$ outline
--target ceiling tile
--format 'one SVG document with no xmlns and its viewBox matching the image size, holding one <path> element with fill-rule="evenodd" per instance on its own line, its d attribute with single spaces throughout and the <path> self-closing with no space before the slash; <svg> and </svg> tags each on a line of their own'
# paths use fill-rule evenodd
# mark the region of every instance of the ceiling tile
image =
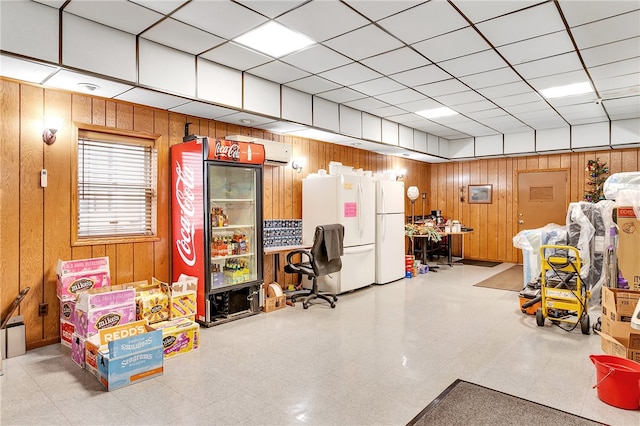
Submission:
<svg viewBox="0 0 640 426">
<path fill-rule="evenodd" d="M 404 89 L 382 94 L 375 96 L 378 100 L 392 104 L 396 104 L 425 99 L 424 95 L 415 90 L 406 88 Z"/>
<path fill-rule="evenodd" d="M 584 70 L 579 70 L 561 74 L 557 74 L 543 77 L 529 79 L 528 83 L 532 85 L 537 91 L 547 88 L 566 85 L 581 82 L 589 81 L 588 75 L 586 74 Z"/>
<path fill-rule="evenodd" d="M 376 116 L 386 118 L 398 115 L 404 113 L 405 111 L 397 107 L 393 106 L 386 106 L 384 107 L 372 109 L 370 110 L 371 114 L 375 115 Z M 396 120 L 391 120 L 394 121 Z"/>
<path fill-rule="evenodd" d="M 482 101 L 486 100 L 484 97 L 474 91 L 468 91 L 462 92 L 445 95 L 437 96 L 433 98 L 445 105 L 449 106 L 454 107 L 458 105 L 473 103 Z"/>
<path fill-rule="evenodd" d="M 629 58 L 640 56 L 640 37 L 635 37 L 633 38 L 581 50 L 581 54 L 585 64 L 589 67 L 610 63 Z"/>
<path fill-rule="evenodd" d="M 609 78 L 593 81 L 601 98 L 604 99 L 617 98 L 623 96 L 627 96 L 631 94 L 636 94 L 640 93 L 640 74 L 636 73 L 623 76 Z"/>
<path fill-rule="evenodd" d="M 355 90 L 359 91 L 366 94 L 370 96 L 374 96 L 386 93 L 397 91 L 405 88 L 406 87 L 386 77 L 380 78 L 352 85 L 351 87 Z"/>
<path fill-rule="evenodd" d="M 311 73 L 319 73 L 327 70 L 345 65 L 351 62 L 350 59 L 320 44 L 316 44 L 308 48 L 280 58 L 281 61 L 288 63 Z"/>
<path fill-rule="evenodd" d="M 476 23 L 525 8 L 541 2 L 541 0 L 512 0 L 508 1 L 500 0 L 485 0 L 481 1 L 475 0 L 455 0 L 454 2 L 457 7 L 461 10 L 463 14 L 473 22 Z"/>
<path fill-rule="evenodd" d="M 234 114 L 230 114 L 218 118 L 219 121 L 246 126 L 248 124 L 245 124 L 246 120 L 250 120 L 250 126 L 260 126 L 265 124 L 274 122 L 273 118 L 268 118 L 258 115 L 248 113 L 244 112 L 235 112 Z"/>
<path fill-rule="evenodd" d="M 172 111 L 184 114 L 191 116 L 200 117 L 208 119 L 216 119 L 236 113 L 238 111 L 230 109 L 200 102 L 189 102 L 170 109 Z"/>
<path fill-rule="evenodd" d="M 593 67 L 589 68 L 589 73 L 594 80 L 597 80 L 631 74 L 634 74 L 640 71 L 640 56 L 630 59 L 628 59 L 613 63 Z M 640 81 L 637 82 L 640 86 Z"/>
<path fill-rule="evenodd" d="M 570 27 L 573 27 L 631 11 L 639 8 L 638 2 L 625 0 L 621 1 L 616 0 L 598 1 L 581 1 L 561 1 L 559 5 Z"/>
<path fill-rule="evenodd" d="M 315 94 L 339 88 L 340 85 L 326 79 L 316 76 L 311 76 L 287 83 L 286 85 L 295 89 L 311 94 Z"/>
<path fill-rule="evenodd" d="M 214 35 L 185 24 L 174 19 L 168 18 L 142 33 L 141 37 L 191 54 L 198 54 L 210 49 L 223 43 L 225 40 Z"/>
<path fill-rule="evenodd" d="M 133 34 L 139 34 L 144 30 L 156 22 L 163 18 L 163 15 L 134 3 L 126 1 L 109 2 L 105 1 L 70 1 L 65 8 L 65 11 L 92 21 Z"/>
<path fill-rule="evenodd" d="M 450 94 L 455 93 L 468 91 L 469 89 L 466 85 L 455 79 L 450 79 L 441 81 L 424 85 L 415 86 L 414 88 L 420 92 L 428 96 L 432 97 Z"/>
<path fill-rule="evenodd" d="M 376 21 L 407 9 L 424 2 L 424 0 L 380 1 L 345 0 L 345 3 L 352 7 L 372 21 Z"/>
<path fill-rule="evenodd" d="M 508 96 L 494 99 L 494 102 L 498 105 L 502 107 L 506 107 L 514 105 L 526 104 L 528 103 L 537 101 L 543 99 L 538 93 L 531 91 L 531 92 L 515 95 Z"/>
<path fill-rule="evenodd" d="M 494 46 L 500 46 L 522 40 L 535 37 L 565 29 L 563 22 L 553 2 L 548 2 L 537 6 L 504 16 L 486 21 L 478 24 L 478 28 Z"/>
<path fill-rule="evenodd" d="M 320 73 L 319 76 L 346 86 L 381 77 L 380 74 L 358 63 L 351 63 L 351 64 Z"/>
<path fill-rule="evenodd" d="M 45 82 L 44 85 L 70 91 L 83 93 L 106 98 L 111 98 L 120 94 L 128 90 L 132 89 L 133 85 L 124 84 L 101 78 L 87 76 L 81 73 L 64 70 L 60 70 Z M 92 90 L 87 88 L 85 84 L 91 84 L 98 87 Z"/>
<path fill-rule="evenodd" d="M 267 1 L 261 0 L 236 0 L 236 1 L 257 12 L 270 18 L 275 18 L 280 15 L 299 6 L 301 4 L 306 2 L 306 0 L 271 0 Z"/>
<path fill-rule="evenodd" d="M 410 9 L 379 21 L 380 25 L 394 35 L 406 43 L 411 44 L 451 31 L 462 28 L 469 25 L 452 6 L 448 2 L 442 1 L 430 1 Z"/>
<path fill-rule="evenodd" d="M 502 46 L 497 49 L 510 64 L 515 65 L 573 51 L 574 47 L 568 35 L 565 31 L 562 31 Z"/>
<path fill-rule="evenodd" d="M 444 80 L 450 79 L 452 76 L 437 66 L 435 65 L 430 65 L 423 67 L 414 69 L 390 75 L 389 77 L 397 81 L 410 87 L 413 87 L 418 85 L 431 83 Z"/>
<path fill-rule="evenodd" d="M 474 112 L 488 110 L 492 110 L 496 109 L 495 104 L 487 100 L 479 100 L 481 101 L 470 102 L 468 103 L 455 105 L 454 109 L 458 112 L 467 115 Z"/>
<path fill-rule="evenodd" d="M 503 109 L 495 107 L 495 105 L 491 105 L 494 107 L 486 110 L 473 111 L 466 113 L 466 115 L 478 121 L 482 121 L 482 119 L 486 118 L 503 116 L 508 115 Z"/>
<path fill-rule="evenodd" d="M 589 93 L 580 95 L 569 96 L 558 98 L 548 99 L 547 102 L 555 108 L 558 108 L 563 106 L 583 104 L 588 102 L 594 103 L 597 97 L 595 93 Z"/>
<path fill-rule="evenodd" d="M 629 38 L 640 36 L 640 10 L 609 18 L 573 28 L 572 34 L 579 49 L 584 49 L 617 41 Z"/>
<path fill-rule="evenodd" d="M 584 69 L 583 68 L 579 58 L 575 52 L 567 53 L 526 63 L 517 65 L 513 68 L 525 78 L 530 79 L 563 73 Z"/>
<path fill-rule="evenodd" d="M 603 103 L 611 119 L 616 119 L 637 118 L 640 114 L 640 96 L 632 96 L 624 98 L 616 99 L 607 101 L 606 99 Z"/>
<path fill-rule="evenodd" d="M 500 85 L 477 89 L 479 93 L 488 98 L 491 98 L 507 96 L 529 92 L 531 91 L 531 88 L 525 83 L 521 81 L 516 82 L 508 83 Z"/>
<path fill-rule="evenodd" d="M 266 18 L 238 4 L 228 1 L 191 1 L 171 15 L 171 17 L 204 30 L 221 37 L 228 39 L 234 38 L 253 28 L 254 28 L 267 21 Z"/>
<path fill-rule="evenodd" d="M 190 0 L 164 0 L 160 1 L 156 0 L 129 0 L 138 4 L 161 13 L 164 14 L 168 14 L 176 9 L 182 5 L 188 3 Z M 61 0 L 62 3 L 67 0 Z"/>
<path fill-rule="evenodd" d="M 419 42 L 412 45 L 415 49 L 434 62 L 438 62 L 478 52 L 489 49 L 491 47 L 472 27 L 465 27 L 465 28 L 448 33 Z"/>
<path fill-rule="evenodd" d="M 299 131 L 307 129 L 306 126 L 284 121 L 275 121 L 270 123 L 260 124 L 255 125 L 255 127 L 266 130 L 273 133 L 282 134 L 291 132 L 295 131 Z"/>
<path fill-rule="evenodd" d="M 469 75 L 460 78 L 460 80 L 475 90 L 482 88 L 496 86 L 498 85 L 523 81 L 511 68 L 506 67 L 486 72 Z"/>
<path fill-rule="evenodd" d="M 16 79 L 38 84 L 42 82 L 50 75 L 55 72 L 59 68 L 28 61 L 15 58 L 5 55 L 0 55 L 0 74 L 4 77 Z"/>
<path fill-rule="evenodd" d="M 465 76 L 497 69 L 504 67 L 507 65 L 499 55 L 492 50 L 488 50 L 472 54 L 462 57 L 453 59 L 438 63 L 438 65 L 451 74 L 457 77 Z"/>
<path fill-rule="evenodd" d="M 278 22 L 307 36 L 318 42 L 322 42 L 360 27 L 369 24 L 367 20 L 347 6 L 340 2 L 332 0 L 330 1 L 315 1 L 309 2 L 296 9 L 289 12 L 278 18 Z"/>
<path fill-rule="evenodd" d="M 553 110 L 541 110 L 543 111 L 524 112 L 516 115 L 520 120 L 537 130 L 555 128 L 563 127 L 567 125 L 567 122 Z"/>
<path fill-rule="evenodd" d="M 517 115 L 522 113 L 536 111 L 547 110 L 551 109 L 549 105 L 543 100 L 532 101 L 534 102 L 509 105 L 506 105 L 501 108 L 510 114 Z"/>
<path fill-rule="evenodd" d="M 419 68 L 430 64 L 431 62 L 415 51 L 407 47 L 394 50 L 359 61 L 369 67 L 385 75 L 393 74 L 399 72 L 409 69 Z"/>
<path fill-rule="evenodd" d="M 280 61 L 274 61 L 269 63 L 258 66 L 247 71 L 249 73 L 277 83 L 281 84 L 300 79 L 310 75 L 306 72 Z"/>
<path fill-rule="evenodd" d="M 352 59 L 359 60 L 369 57 L 401 47 L 402 43 L 374 25 L 369 25 L 324 42 L 323 44 Z"/>
<path fill-rule="evenodd" d="M 170 109 L 189 102 L 187 99 L 171 95 L 137 87 L 132 89 L 115 97 L 117 99 L 139 104 L 150 106 L 162 109 Z"/>
<path fill-rule="evenodd" d="M 256 52 L 239 45 L 232 42 L 228 42 L 209 51 L 200 55 L 201 57 L 232 68 L 243 71 L 273 61 L 273 59 L 265 55 Z"/>
<path fill-rule="evenodd" d="M 375 109 L 384 107 L 388 105 L 383 102 L 371 97 L 360 99 L 344 103 L 344 105 L 363 111 L 369 111 Z"/>
<path fill-rule="evenodd" d="M 424 110 L 443 107 L 441 103 L 431 99 L 424 99 L 415 101 L 405 102 L 397 105 L 397 106 L 407 111 L 414 112 L 422 111 Z"/>
<path fill-rule="evenodd" d="M 364 98 L 368 97 L 362 93 L 346 87 L 342 87 L 337 89 L 331 90 L 317 94 L 317 96 L 338 103 L 342 103 Z"/>
</svg>

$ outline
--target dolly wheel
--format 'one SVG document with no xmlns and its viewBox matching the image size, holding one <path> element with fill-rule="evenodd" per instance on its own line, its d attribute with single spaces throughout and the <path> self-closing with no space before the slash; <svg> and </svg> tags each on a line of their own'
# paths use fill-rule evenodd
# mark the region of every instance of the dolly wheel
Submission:
<svg viewBox="0 0 640 426">
<path fill-rule="evenodd" d="M 581 330 L 583 334 L 588 335 L 590 334 L 590 318 L 588 314 L 583 314 L 583 315 L 580 321 L 581 325 Z"/>
<path fill-rule="evenodd" d="M 537 325 L 541 327 L 544 326 L 545 320 L 545 319 L 543 315 L 542 308 L 538 308 L 536 312 L 536 321 Z"/>
</svg>

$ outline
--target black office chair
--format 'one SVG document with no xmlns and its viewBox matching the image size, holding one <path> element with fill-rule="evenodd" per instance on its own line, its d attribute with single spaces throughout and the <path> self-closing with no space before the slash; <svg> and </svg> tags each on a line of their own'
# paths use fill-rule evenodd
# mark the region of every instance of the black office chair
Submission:
<svg viewBox="0 0 640 426">
<path fill-rule="evenodd" d="M 284 268 L 285 273 L 298 274 L 304 275 L 313 282 L 311 290 L 299 288 L 293 291 L 285 292 L 289 300 L 295 302 L 296 297 L 306 296 L 303 302 L 303 308 L 308 309 L 309 301 L 315 299 L 322 299 L 330 303 L 331 308 L 335 308 L 335 303 L 338 299 L 335 294 L 319 293 L 317 281 L 318 278 L 341 270 L 342 266 L 341 256 L 343 251 L 344 226 L 339 224 L 316 226 L 313 245 L 309 251 L 303 249 L 292 251 L 287 254 L 287 263 Z M 300 262 L 294 263 L 292 258 L 297 255 L 301 256 Z"/>
</svg>

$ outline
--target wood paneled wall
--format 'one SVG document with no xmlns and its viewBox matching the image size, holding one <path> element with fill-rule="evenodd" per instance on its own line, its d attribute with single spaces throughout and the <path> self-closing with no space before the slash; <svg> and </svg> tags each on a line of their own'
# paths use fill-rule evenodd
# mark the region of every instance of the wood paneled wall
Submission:
<svg viewBox="0 0 640 426">
<path fill-rule="evenodd" d="M 585 169 L 588 160 L 598 158 L 609 166 L 610 173 L 633 171 L 640 170 L 640 149 L 625 149 L 517 157 L 513 157 L 435 164 L 431 165 L 431 185 L 430 192 L 431 202 L 435 209 L 440 209 L 445 217 L 458 220 L 466 226 L 474 229 L 473 233 L 465 236 L 464 255 L 469 258 L 507 262 L 518 262 L 522 259 L 520 250 L 513 247 L 512 238 L 518 233 L 516 196 L 517 188 L 517 171 L 532 171 L 564 168 L 569 170 L 570 202 L 581 201 L 585 192 L 589 187 L 589 178 Z M 467 184 L 493 184 L 493 199 L 491 204 L 468 204 Z M 464 190 L 465 203 L 460 201 L 460 188 Z"/>
<path fill-rule="evenodd" d="M 1 83 L 0 150 L 0 307 L 3 314 L 22 288 L 30 287 L 30 292 L 21 305 L 19 313 L 25 317 L 28 349 L 59 341 L 59 304 L 56 294 L 55 266 L 58 259 L 77 259 L 101 256 L 109 256 L 112 282 L 116 284 L 156 277 L 161 280 L 170 280 L 170 238 L 169 147 L 182 141 L 185 122 L 191 122 L 190 133 L 217 138 L 235 133 L 291 144 L 294 157 L 306 157 L 307 163 L 302 173 L 298 174 L 289 167 L 265 166 L 264 189 L 264 218 L 301 218 L 301 179 L 311 171 L 327 167 L 330 160 L 376 172 L 405 167 L 408 171 L 407 185 L 429 186 L 430 165 L 401 158 L 384 156 L 350 147 L 340 146 L 301 138 L 285 137 L 253 129 L 111 100 L 44 88 L 2 78 Z M 158 191 L 158 242 L 71 246 L 71 183 L 73 142 L 71 138 L 73 122 L 160 134 L 158 145 L 159 182 Z M 48 146 L 42 140 L 44 117 L 49 115 L 61 118 L 63 122 L 54 145 Z M 265 257 L 265 278 L 271 277 L 273 272 L 272 256 Z M 40 188 L 40 170 L 48 169 L 48 187 Z M 49 303 L 49 314 L 42 317 L 38 316 L 39 303 Z"/>
</svg>

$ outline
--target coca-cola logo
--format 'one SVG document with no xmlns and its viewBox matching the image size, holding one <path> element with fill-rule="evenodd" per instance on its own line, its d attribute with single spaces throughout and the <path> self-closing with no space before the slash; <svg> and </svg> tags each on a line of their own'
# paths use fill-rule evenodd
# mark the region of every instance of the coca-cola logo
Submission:
<svg viewBox="0 0 640 426">
<path fill-rule="evenodd" d="M 176 336 L 172 335 L 168 336 L 163 339 L 163 346 L 164 348 L 168 348 L 172 346 L 175 342 L 176 340 Z"/>
<path fill-rule="evenodd" d="M 237 143 L 223 144 L 221 140 L 216 140 L 215 151 L 215 157 L 222 159 L 227 158 L 236 161 L 240 160 L 240 148 Z"/>
<path fill-rule="evenodd" d="M 80 291 L 91 289 L 94 285 L 94 281 L 90 279 L 86 278 L 81 278 L 71 283 L 71 284 L 68 289 L 69 293 L 76 293 Z"/>
<path fill-rule="evenodd" d="M 119 313 L 109 313 L 99 318 L 96 323 L 95 328 L 99 330 L 111 327 L 117 325 L 120 321 L 122 317 Z"/>
<path fill-rule="evenodd" d="M 195 197 L 194 193 L 195 183 L 194 171 L 190 166 L 181 164 L 177 161 L 175 171 L 177 177 L 175 187 L 175 192 L 176 200 L 180 210 L 180 237 L 176 242 L 176 247 L 179 255 L 185 264 L 189 266 L 194 266 L 196 262 L 196 254 L 194 241 L 195 227 L 192 220 L 195 213 L 195 209 L 193 204 Z"/>
</svg>

